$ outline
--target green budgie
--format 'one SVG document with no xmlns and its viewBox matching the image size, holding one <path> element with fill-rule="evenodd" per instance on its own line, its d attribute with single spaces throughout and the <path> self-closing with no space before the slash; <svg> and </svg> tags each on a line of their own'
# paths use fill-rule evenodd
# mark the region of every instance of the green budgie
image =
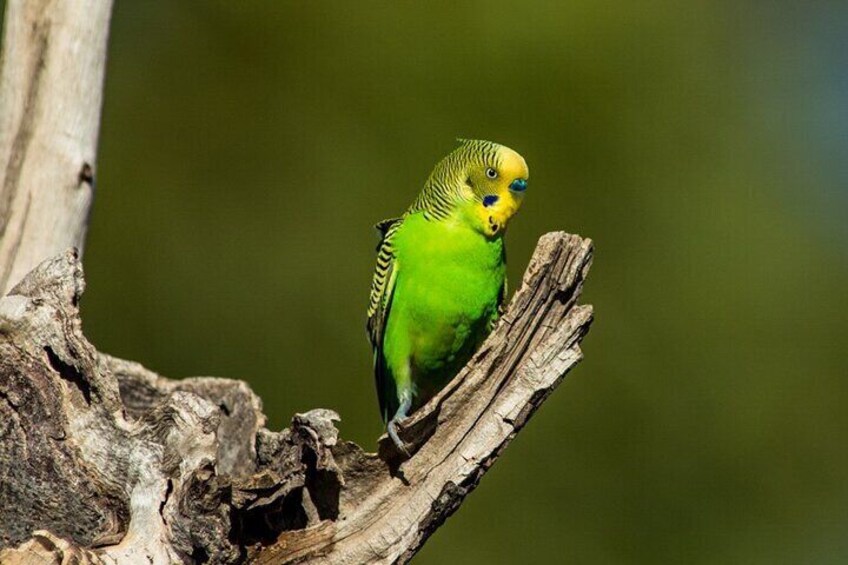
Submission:
<svg viewBox="0 0 848 565">
<path fill-rule="evenodd" d="M 476 140 L 459 140 L 460 145 L 436 165 L 414 203 L 401 217 L 382 221 L 377 226 L 382 235 L 371 289 L 367 327 L 374 354 L 374 369 L 381 413 L 390 438 L 402 453 L 408 454 L 396 431 L 396 424 L 432 397 L 464 366 L 491 330 L 499 315 L 499 309 L 506 296 L 506 274 L 504 234 L 508 222 L 519 208 L 527 188 L 528 168 L 524 159 L 513 150 L 492 142 Z"/>
</svg>

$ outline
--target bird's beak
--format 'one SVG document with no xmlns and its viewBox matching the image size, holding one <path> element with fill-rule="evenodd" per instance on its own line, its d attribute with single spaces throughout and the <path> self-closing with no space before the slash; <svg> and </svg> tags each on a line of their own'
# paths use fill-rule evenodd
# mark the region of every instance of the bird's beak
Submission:
<svg viewBox="0 0 848 565">
<path fill-rule="evenodd" d="M 509 186 L 509 188 L 512 192 L 521 193 L 525 192 L 527 187 L 527 183 L 526 179 L 518 178 L 513 181 Z"/>
</svg>

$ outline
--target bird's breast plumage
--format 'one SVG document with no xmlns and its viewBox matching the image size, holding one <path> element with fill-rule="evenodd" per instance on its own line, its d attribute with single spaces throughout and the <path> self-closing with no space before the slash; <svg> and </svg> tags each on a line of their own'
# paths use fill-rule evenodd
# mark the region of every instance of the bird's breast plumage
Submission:
<svg viewBox="0 0 848 565">
<path fill-rule="evenodd" d="M 505 276 L 505 267 L 502 238 L 489 239 L 460 222 L 443 221 L 439 222 L 428 221 L 419 213 L 406 217 L 395 238 L 395 247 L 398 275 L 392 309 L 388 323 L 388 332 L 401 334 L 410 341 L 410 352 L 418 373 L 440 373 L 443 368 L 447 374 L 455 370 L 454 361 L 462 362 L 485 337 L 490 321 L 496 316 Z M 392 336 L 387 336 L 391 345 Z"/>
</svg>

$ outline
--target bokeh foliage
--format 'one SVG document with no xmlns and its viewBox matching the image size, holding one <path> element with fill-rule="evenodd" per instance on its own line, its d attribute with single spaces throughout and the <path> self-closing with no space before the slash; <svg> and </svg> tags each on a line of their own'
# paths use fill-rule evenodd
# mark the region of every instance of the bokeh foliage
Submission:
<svg viewBox="0 0 848 565">
<path fill-rule="evenodd" d="M 317 2 L 117 1 L 112 30 L 95 205 L 85 261 L 89 286 L 83 303 L 86 332 L 100 349 L 142 363 L 168 376 L 219 375 L 246 379 L 262 397 L 272 426 L 283 427 L 294 412 L 320 406 L 339 410 L 343 436 L 369 446 L 380 432 L 363 313 L 373 264 L 374 222 L 401 213 L 456 136 L 488 138 L 524 153 L 532 171 L 528 197 L 509 234 L 510 278 L 516 285 L 539 235 L 557 228 L 593 237 L 598 248 L 585 299 L 596 307 L 596 323 L 585 344 L 586 361 L 571 374 L 461 509 L 421 552 L 418 563 L 838 563 L 848 561 L 848 327 L 848 164 L 848 44 L 848 11 L 838 3 L 682 2 Z"/>
</svg>

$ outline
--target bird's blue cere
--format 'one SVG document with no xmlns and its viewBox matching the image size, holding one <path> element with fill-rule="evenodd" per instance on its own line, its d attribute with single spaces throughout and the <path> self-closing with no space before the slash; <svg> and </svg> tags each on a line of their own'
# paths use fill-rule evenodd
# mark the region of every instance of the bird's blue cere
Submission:
<svg viewBox="0 0 848 565">
<path fill-rule="evenodd" d="M 499 198 L 497 195 L 493 195 L 489 194 L 491 195 L 486 195 L 483 199 L 483 204 L 486 208 L 487 207 L 491 206 L 497 202 Z"/>
<path fill-rule="evenodd" d="M 526 179 L 518 178 L 511 183 L 509 187 L 511 191 L 518 192 L 524 192 L 527 187 L 527 183 Z"/>
</svg>

